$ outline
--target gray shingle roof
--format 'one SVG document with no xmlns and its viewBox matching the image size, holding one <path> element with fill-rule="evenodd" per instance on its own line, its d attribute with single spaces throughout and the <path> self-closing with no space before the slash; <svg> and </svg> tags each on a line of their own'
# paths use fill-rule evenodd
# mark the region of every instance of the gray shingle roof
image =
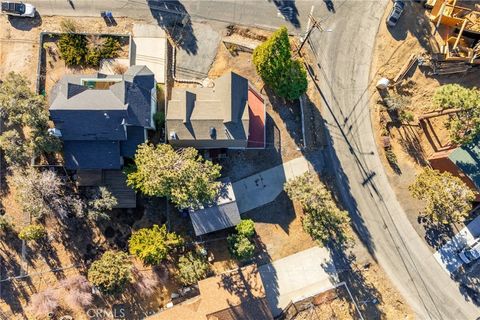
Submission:
<svg viewBox="0 0 480 320">
<path fill-rule="evenodd" d="M 120 150 L 119 141 L 65 141 L 63 147 L 65 166 L 68 170 L 87 169 L 121 169 Z"/>
<path fill-rule="evenodd" d="M 61 131 L 64 144 L 64 156 L 67 169 L 120 169 L 120 156 L 132 156 L 137 145 L 145 141 L 138 132 L 144 132 L 145 128 L 153 128 L 152 117 L 152 96 L 155 92 L 155 82 L 153 73 L 146 66 L 133 66 L 128 69 L 125 75 L 106 75 L 98 73 L 91 75 L 66 75 L 55 85 L 50 94 L 50 116 L 56 127 Z M 129 126 L 134 126 L 141 129 L 137 130 Z"/>
<path fill-rule="evenodd" d="M 168 104 L 166 120 L 167 132 L 176 134 L 177 140 L 170 139 L 170 144 L 180 146 L 185 143 L 198 148 L 233 147 L 246 147 L 247 143 L 249 128 L 248 93 L 248 80 L 233 72 L 229 72 L 216 80 L 214 88 L 195 88 L 191 89 L 177 88 L 172 88 L 172 96 Z"/>
<path fill-rule="evenodd" d="M 122 156 L 132 158 L 135 154 L 138 145 L 146 141 L 145 133 L 145 129 L 143 127 L 135 126 L 127 126 L 127 133 L 128 139 L 120 142 L 120 151 Z"/>
<path fill-rule="evenodd" d="M 195 233 L 197 236 L 235 226 L 240 222 L 240 215 L 231 183 L 229 179 L 225 179 L 223 182 L 223 190 L 222 194 L 214 205 L 200 209 L 190 213 L 190 217 L 194 228 Z"/>
</svg>

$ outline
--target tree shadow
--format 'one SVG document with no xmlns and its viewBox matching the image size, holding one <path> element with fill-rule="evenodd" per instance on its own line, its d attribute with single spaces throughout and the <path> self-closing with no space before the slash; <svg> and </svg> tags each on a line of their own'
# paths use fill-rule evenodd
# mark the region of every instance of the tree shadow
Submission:
<svg viewBox="0 0 480 320">
<path fill-rule="evenodd" d="M 400 136 L 400 143 L 403 148 L 414 161 L 418 164 L 422 166 L 427 166 L 429 164 L 426 158 L 425 152 L 422 146 L 419 138 L 417 134 L 414 129 L 418 127 L 408 124 L 404 124 L 397 128 L 397 130 Z"/>
<path fill-rule="evenodd" d="M 296 28 L 300 28 L 299 13 L 295 3 L 295 0 L 273 0 L 273 1 L 279 12 L 285 20 L 291 24 Z"/>
<path fill-rule="evenodd" d="M 443 245 L 455 235 L 451 225 L 440 224 L 438 223 L 434 223 L 429 219 L 425 217 L 419 216 L 418 219 L 418 223 L 422 225 L 425 230 L 425 239 L 428 245 L 432 247 L 436 250 L 440 249 Z"/>
<path fill-rule="evenodd" d="M 146 0 L 153 17 L 162 28 L 167 31 L 168 34 L 172 41 L 180 48 L 190 54 L 196 55 L 198 50 L 197 39 L 194 32 L 190 18 L 190 16 L 183 4 L 177 0 Z"/>
</svg>

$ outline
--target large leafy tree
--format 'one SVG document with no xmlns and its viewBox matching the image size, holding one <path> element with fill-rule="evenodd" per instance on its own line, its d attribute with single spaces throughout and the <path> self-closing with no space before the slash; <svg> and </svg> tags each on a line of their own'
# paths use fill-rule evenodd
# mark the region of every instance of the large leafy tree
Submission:
<svg viewBox="0 0 480 320">
<path fill-rule="evenodd" d="M 0 114 L 5 125 L 4 129 L 5 131 L 0 138 L 0 146 L 5 153 L 5 158 L 10 165 L 22 166 L 26 165 L 26 159 L 30 159 L 35 154 L 44 153 L 52 153 L 60 150 L 61 146 L 60 141 L 57 137 L 53 136 L 48 133 L 48 122 L 49 118 L 46 103 L 44 97 L 39 95 L 35 95 L 29 88 L 29 82 L 22 76 L 13 72 L 8 74 L 4 80 L 0 85 Z"/>
<path fill-rule="evenodd" d="M 283 27 L 278 30 L 268 39 L 254 50 L 253 55 L 253 63 L 255 64 L 257 72 L 268 86 L 272 88 L 274 92 L 280 96 L 289 100 L 293 100 L 299 98 L 307 89 L 307 78 L 306 71 L 301 61 L 297 59 L 293 60 L 291 56 L 289 39 L 286 27 Z"/>
<path fill-rule="evenodd" d="M 472 207 L 471 203 L 475 198 L 474 192 L 460 179 L 447 172 L 442 173 L 436 170 L 428 168 L 417 176 L 415 182 L 408 188 L 415 198 L 426 201 L 426 205 L 424 213 L 432 222 L 446 224 L 463 221 L 468 215 Z"/>
<path fill-rule="evenodd" d="M 207 277 L 207 276 L 210 271 L 210 267 L 205 257 L 189 252 L 186 254 L 181 256 L 178 261 L 177 266 L 178 271 L 177 276 L 178 280 L 184 285 L 191 285 L 195 284 L 199 281 Z"/>
<path fill-rule="evenodd" d="M 144 144 L 138 147 L 134 160 L 136 165 L 128 170 L 128 177 L 127 182 L 131 186 L 149 196 L 167 196 L 178 208 L 188 208 L 186 207 L 198 208 L 200 205 L 212 202 L 217 197 L 220 187 L 220 182 L 216 181 L 220 176 L 221 167 L 209 161 L 204 161 L 196 149 L 190 148 L 175 150 L 168 144 L 162 144 L 155 146 L 148 144 Z"/>
<path fill-rule="evenodd" d="M 461 110 L 454 115 L 450 115 L 445 125 L 449 130 L 452 141 L 456 143 L 467 143 L 471 141 L 480 134 L 480 91 L 476 88 L 469 89 L 456 84 L 450 84 L 439 87 L 436 91 L 433 98 L 434 106 L 443 109 L 456 108 Z"/>
<path fill-rule="evenodd" d="M 165 225 L 160 226 L 155 225 L 151 228 L 143 228 L 133 232 L 129 242 L 129 249 L 130 253 L 138 257 L 147 265 L 158 265 L 165 259 L 166 259 L 170 251 L 174 248 L 182 244 L 183 240 L 179 236 L 172 232 L 173 233 L 168 232 Z"/>
<path fill-rule="evenodd" d="M 284 188 L 288 195 L 293 201 L 297 201 L 301 204 L 305 214 L 302 220 L 303 227 L 306 232 L 321 245 L 326 245 L 332 241 L 337 244 L 343 245 L 348 244 L 351 240 L 349 225 L 350 220 L 347 212 L 339 209 L 333 199 L 329 190 L 309 172 L 303 175 L 290 180 L 285 183 Z"/>
<path fill-rule="evenodd" d="M 88 280 L 103 293 L 113 295 L 122 293 L 128 283 L 132 282 L 132 271 L 133 265 L 128 255 L 124 252 L 108 251 L 104 253 L 100 259 L 93 262 L 88 271 Z"/>
</svg>

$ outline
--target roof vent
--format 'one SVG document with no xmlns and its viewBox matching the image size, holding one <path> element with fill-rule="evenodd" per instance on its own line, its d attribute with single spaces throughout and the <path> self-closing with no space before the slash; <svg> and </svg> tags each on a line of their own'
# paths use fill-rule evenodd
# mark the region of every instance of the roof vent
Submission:
<svg viewBox="0 0 480 320">
<path fill-rule="evenodd" d="M 175 131 L 171 131 L 169 134 L 169 139 L 172 140 L 177 140 L 178 138 L 178 137 Z"/>
<path fill-rule="evenodd" d="M 214 127 L 210 127 L 209 132 L 210 136 L 212 139 L 216 139 L 217 134 L 216 133 L 216 129 Z"/>
<path fill-rule="evenodd" d="M 47 133 L 51 135 L 59 138 L 62 137 L 62 134 L 60 130 L 56 128 L 50 128 L 46 131 L 49 132 Z"/>
<path fill-rule="evenodd" d="M 107 119 L 111 118 L 109 116 L 105 111 L 104 115 L 106 119 Z"/>
</svg>

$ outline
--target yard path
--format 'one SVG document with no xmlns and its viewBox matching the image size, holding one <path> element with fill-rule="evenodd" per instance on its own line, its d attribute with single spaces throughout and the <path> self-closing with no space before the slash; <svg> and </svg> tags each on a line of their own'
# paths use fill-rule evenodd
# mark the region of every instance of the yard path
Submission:
<svg viewBox="0 0 480 320">
<path fill-rule="evenodd" d="M 274 201 L 283 190 L 284 183 L 288 180 L 303 174 L 309 171 L 309 163 L 303 156 L 290 161 L 245 178 L 233 183 L 233 187 L 240 213 L 244 213 L 246 212 Z"/>
</svg>

